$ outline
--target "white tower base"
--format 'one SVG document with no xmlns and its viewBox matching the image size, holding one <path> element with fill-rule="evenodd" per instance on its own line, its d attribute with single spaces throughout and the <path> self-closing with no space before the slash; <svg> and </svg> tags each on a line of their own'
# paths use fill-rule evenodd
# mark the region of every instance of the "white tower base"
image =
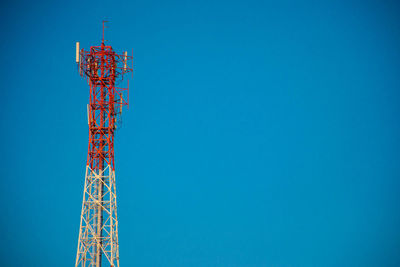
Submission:
<svg viewBox="0 0 400 267">
<path fill-rule="evenodd" d="M 97 173 L 87 166 L 86 171 L 80 225 L 77 254 L 75 266 L 90 267 L 97 267 L 106 266 L 119 267 L 118 227 L 116 197 L 115 172 L 109 165 L 101 171 Z"/>
</svg>

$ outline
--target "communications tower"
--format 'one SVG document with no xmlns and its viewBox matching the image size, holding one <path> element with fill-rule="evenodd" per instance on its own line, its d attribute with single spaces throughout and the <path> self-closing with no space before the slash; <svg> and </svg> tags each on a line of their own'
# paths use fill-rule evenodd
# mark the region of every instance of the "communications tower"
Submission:
<svg viewBox="0 0 400 267">
<path fill-rule="evenodd" d="M 87 106 L 87 114 L 89 129 L 89 137 L 85 179 L 83 197 L 76 262 L 75 266 L 90 267 L 99 267 L 104 266 L 119 267 L 119 254 L 118 231 L 114 156 L 114 136 L 122 111 L 122 107 L 129 105 L 129 80 L 126 87 L 122 87 L 124 74 L 132 71 L 132 67 L 128 67 L 128 61 L 132 60 L 132 56 L 128 56 L 127 52 L 118 55 L 110 45 L 105 45 L 104 34 L 104 20 L 103 23 L 103 37 L 100 46 L 91 46 L 89 50 L 79 49 L 79 41 L 76 45 L 76 61 L 81 76 L 86 78 L 90 88 L 90 102 Z"/>
</svg>

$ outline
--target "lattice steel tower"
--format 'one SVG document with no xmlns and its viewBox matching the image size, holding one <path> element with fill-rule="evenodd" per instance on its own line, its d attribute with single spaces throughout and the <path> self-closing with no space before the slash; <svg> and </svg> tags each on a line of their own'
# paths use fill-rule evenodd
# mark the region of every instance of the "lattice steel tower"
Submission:
<svg viewBox="0 0 400 267">
<path fill-rule="evenodd" d="M 95 267 L 106 266 L 119 267 L 119 251 L 115 174 L 114 155 L 114 136 L 123 106 L 129 105 L 129 80 L 126 88 L 116 86 L 122 83 L 125 74 L 132 71 L 132 67 L 128 67 L 128 62 L 133 58 L 126 53 L 117 54 L 112 47 L 104 44 L 104 21 L 103 23 L 103 38 L 100 46 L 91 46 L 89 52 L 79 48 L 79 41 L 76 46 L 76 62 L 81 76 L 86 78 L 90 87 L 90 103 L 87 107 L 89 131 L 89 141 L 83 197 L 76 262 L 75 266 Z"/>
</svg>

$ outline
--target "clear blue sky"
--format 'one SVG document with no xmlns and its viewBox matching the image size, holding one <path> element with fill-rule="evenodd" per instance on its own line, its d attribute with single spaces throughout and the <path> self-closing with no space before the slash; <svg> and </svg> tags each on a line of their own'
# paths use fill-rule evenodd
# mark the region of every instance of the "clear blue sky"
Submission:
<svg viewBox="0 0 400 267">
<path fill-rule="evenodd" d="M 75 42 L 79 40 L 84 48 L 99 44 L 101 39 L 101 20 L 110 20 L 105 36 L 117 51 L 133 49 L 135 64 L 131 107 L 124 113 L 123 124 L 116 137 L 116 162 L 121 266 L 152 267 L 217 267 L 400 266 L 400 120 L 400 6 L 394 1 L 151 1 L 53 1 L 4 1 L 0 4 L 1 38 L 1 137 L 2 141 L 1 170 L 0 260 L 3 266 L 73 266 L 75 261 L 88 138 L 86 107 L 88 100 L 88 85 L 78 74 L 75 62 Z"/>
</svg>

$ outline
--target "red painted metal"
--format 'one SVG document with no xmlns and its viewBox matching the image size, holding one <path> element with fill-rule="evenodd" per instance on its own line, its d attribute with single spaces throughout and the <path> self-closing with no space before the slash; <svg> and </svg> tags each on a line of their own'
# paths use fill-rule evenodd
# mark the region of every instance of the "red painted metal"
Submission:
<svg viewBox="0 0 400 267">
<path fill-rule="evenodd" d="M 105 166 L 110 165 L 114 171 L 115 167 L 114 162 L 114 134 L 117 127 L 117 118 L 120 116 L 121 106 L 129 106 L 129 80 L 127 87 L 117 87 L 118 84 L 122 82 L 125 74 L 132 71 L 133 67 L 129 67 L 126 61 L 132 60 L 133 56 L 125 56 L 125 54 L 117 54 L 110 45 L 104 45 L 104 28 L 103 30 L 103 40 L 100 46 L 91 46 L 89 51 L 81 49 L 80 54 L 79 71 L 81 75 L 86 78 L 90 87 L 89 122 L 89 146 L 87 159 L 87 163 L 92 170 L 103 170 Z"/>
</svg>

